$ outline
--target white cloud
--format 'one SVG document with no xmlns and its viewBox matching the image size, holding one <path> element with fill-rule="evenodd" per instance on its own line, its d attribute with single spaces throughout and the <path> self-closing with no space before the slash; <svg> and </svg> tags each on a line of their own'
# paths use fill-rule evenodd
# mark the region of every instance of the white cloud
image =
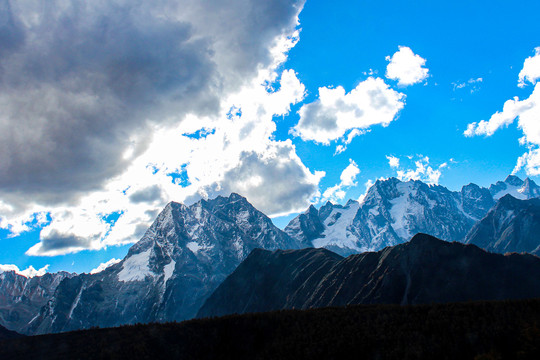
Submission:
<svg viewBox="0 0 540 360">
<path fill-rule="evenodd" d="M 90 271 L 90 274 L 95 274 L 101 272 L 107 268 L 121 261 L 121 259 L 120 259 L 113 258 L 108 261 L 104 263 L 102 263 L 96 268 Z"/>
<path fill-rule="evenodd" d="M 361 130 L 357 128 L 350 130 L 342 140 L 344 144 L 341 144 L 337 145 L 335 151 L 334 155 L 337 155 L 347 150 L 347 145 L 351 143 L 354 138 L 360 135 L 364 134 L 369 130 Z"/>
<path fill-rule="evenodd" d="M 360 172 L 360 170 L 355 162 L 350 158 L 349 164 L 342 172 L 340 176 L 340 183 L 332 187 L 326 189 L 323 194 L 321 201 L 330 201 L 337 202 L 345 197 L 346 193 L 345 188 L 348 188 L 357 184 L 355 181 L 357 176 Z"/>
<path fill-rule="evenodd" d="M 397 157 L 393 156 L 389 155 L 391 156 L 386 156 L 387 160 L 388 159 L 390 167 L 393 168 L 397 168 L 399 167 L 400 159 Z"/>
<path fill-rule="evenodd" d="M 428 184 L 433 184 L 437 185 L 439 183 L 439 179 L 442 173 L 441 170 L 447 167 L 447 163 L 443 163 L 434 169 L 430 164 L 429 157 L 420 157 L 420 159 L 414 162 L 415 167 L 411 169 L 403 169 L 397 170 L 396 175 L 397 178 L 402 181 L 417 180 L 423 181 Z"/>
<path fill-rule="evenodd" d="M 540 76 L 540 46 L 535 49 L 535 55 L 527 58 L 524 62 L 523 67 L 519 74 L 518 87 L 524 87 L 528 82 L 534 85 L 533 91 L 528 98 L 521 100 L 517 97 L 506 101 L 501 112 L 497 112 L 491 116 L 489 120 L 483 120 L 468 124 L 467 128 L 464 132 L 465 136 L 470 137 L 479 135 L 490 136 L 494 134 L 498 129 L 509 126 L 518 118 L 518 128 L 522 130 L 523 135 L 518 141 L 527 147 L 528 151 L 518 158 L 513 173 L 517 172 L 524 168 L 528 175 L 535 176 L 540 175 L 540 121 L 540 84 L 536 83 Z"/>
<path fill-rule="evenodd" d="M 404 105 L 404 95 L 390 88 L 382 79 L 370 77 L 347 94 L 341 85 L 335 88 L 319 87 L 319 98 L 315 102 L 303 105 L 299 111 L 300 120 L 293 130 L 294 134 L 299 136 L 305 141 L 310 140 L 327 145 L 332 141 L 343 138 L 349 130 L 353 135 L 344 141 L 350 141 L 355 136 L 372 126 L 377 125 L 388 126 L 395 118 Z"/>
<path fill-rule="evenodd" d="M 469 88 L 470 88 L 470 92 L 471 94 L 476 92 L 480 90 L 480 85 L 483 81 L 483 78 L 479 77 L 480 78 L 472 78 L 465 82 L 456 82 L 452 83 L 454 92 L 455 91 L 460 89 Z"/>
<path fill-rule="evenodd" d="M 386 77 L 394 80 L 398 80 L 398 85 L 406 86 L 422 82 L 428 77 L 429 70 L 424 67 L 426 60 L 418 55 L 414 54 L 412 50 L 408 47 L 403 46 L 399 46 L 399 50 L 391 56 L 387 56 L 386 60 L 390 62 L 387 66 Z"/>
<path fill-rule="evenodd" d="M 531 84 L 535 84 L 540 77 L 540 46 L 535 49 L 535 55 L 527 58 L 524 62 L 523 67 L 519 74 L 518 86 L 523 88 L 526 84 L 526 82 L 530 82 Z"/>
<path fill-rule="evenodd" d="M 499 129 L 513 123 L 515 119 L 519 117 L 519 122 L 518 126 L 524 130 L 524 134 L 529 142 L 540 143 L 540 135 L 536 128 L 539 109 L 538 105 L 540 100 L 540 89 L 537 84 L 534 90 L 530 97 L 522 101 L 517 97 L 504 103 L 502 112 L 495 112 L 488 121 L 483 120 L 477 123 L 475 122 L 469 124 L 464 134 L 469 137 L 476 135 L 480 135 L 491 136 Z"/>
<path fill-rule="evenodd" d="M 0 264 L 0 273 L 4 272 L 13 271 L 18 274 L 24 276 L 28 278 L 31 278 L 37 276 L 43 276 L 47 271 L 49 267 L 49 265 L 45 265 L 45 266 L 38 270 L 37 270 L 32 266 L 30 265 L 27 269 L 23 270 L 19 270 L 19 269 L 16 265 L 10 264 Z"/>
</svg>

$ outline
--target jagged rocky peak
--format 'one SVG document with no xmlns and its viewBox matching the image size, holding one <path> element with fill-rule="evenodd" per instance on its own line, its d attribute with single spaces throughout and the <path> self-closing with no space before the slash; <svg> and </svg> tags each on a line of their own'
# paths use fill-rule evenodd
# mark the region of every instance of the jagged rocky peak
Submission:
<svg viewBox="0 0 540 360">
<path fill-rule="evenodd" d="M 492 194 L 493 198 L 497 200 L 503 197 L 504 195 L 509 194 L 518 199 L 524 200 L 533 198 L 540 197 L 540 188 L 534 181 L 529 178 L 522 180 L 518 177 L 514 175 L 510 175 L 503 181 L 499 181 L 495 184 L 491 185 L 489 188 L 490 193 Z"/>
<path fill-rule="evenodd" d="M 504 182 L 507 184 L 514 186 L 522 186 L 523 184 L 525 182 L 518 177 L 514 175 L 508 175 Z"/>
<path fill-rule="evenodd" d="M 393 177 L 386 180 L 380 179 L 376 180 L 374 184 L 369 188 L 364 199 L 363 204 L 370 204 L 370 202 L 376 202 L 382 199 L 392 199 L 400 195 L 397 186 L 402 183 L 401 181 Z"/>
<path fill-rule="evenodd" d="M 290 236 L 298 238 L 300 242 L 308 247 L 311 246 L 311 241 L 321 236 L 324 230 L 324 227 L 319 216 L 319 211 L 311 204 L 306 211 L 295 218 L 285 227 L 284 231 Z M 329 208 L 331 208 L 332 204 L 328 202 Z"/>
<path fill-rule="evenodd" d="M 540 197 L 540 186 L 535 183 L 534 181 L 527 177 L 524 181 L 523 186 L 522 184 L 523 194 L 527 194 L 528 198 L 535 198 Z"/>
<path fill-rule="evenodd" d="M 139 241 L 129 251 L 126 257 L 120 262 L 95 275 L 81 275 L 61 284 L 48 304 L 37 319 L 30 324 L 28 332 L 35 333 L 59 332 L 96 326 L 108 327 L 141 322 L 166 321 L 179 321 L 192 318 L 205 300 L 226 276 L 230 274 L 245 257 L 255 248 L 270 249 L 297 249 L 304 246 L 273 225 L 270 219 L 251 205 L 246 198 L 234 193 L 227 197 L 219 196 L 215 199 L 201 200 L 189 206 L 174 202 L 168 204 Z"/>
<path fill-rule="evenodd" d="M 462 187 L 461 194 L 461 199 L 463 210 L 471 217 L 476 220 L 480 220 L 495 203 L 495 202 L 490 192 L 487 188 L 481 187 L 471 182 L 470 184 Z"/>
</svg>

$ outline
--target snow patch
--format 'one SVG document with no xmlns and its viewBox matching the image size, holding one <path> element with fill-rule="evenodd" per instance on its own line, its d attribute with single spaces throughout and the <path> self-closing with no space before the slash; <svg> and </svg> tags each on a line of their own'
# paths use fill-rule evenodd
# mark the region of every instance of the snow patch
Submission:
<svg viewBox="0 0 540 360">
<path fill-rule="evenodd" d="M 407 216 L 410 210 L 409 207 L 412 205 L 409 200 L 410 196 L 412 193 L 412 184 L 413 183 L 409 182 L 397 184 L 396 188 L 401 195 L 395 199 L 389 200 L 392 205 L 390 211 L 390 215 L 393 220 L 392 227 L 398 236 L 403 239 L 409 239 L 411 236 L 408 228 L 409 226 L 407 219 Z"/>
<path fill-rule="evenodd" d="M 164 283 L 165 283 L 170 279 L 173 274 L 175 267 L 176 262 L 175 261 L 171 259 L 170 263 L 164 266 Z"/>
<path fill-rule="evenodd" d="M 133 255 L 125 260 L 122 266 L 122 270 L 118 273 L 118 277 L 119 281 L 142 281 L 148 276 L 153 276 L 149 268 L 149 261 L 152 249 L 151 248 L 146 251 L 138 254 Z"/>
<path fill-rule="evenodd" d="M 317 248 L 333 245 L 342 248 L 347 248 L 357 250 L 362 250 L 357 246 L 358 238 L 349 231 L 349 227 L 351 226 L 360 206 L 359 202 L 351 202 L 349 205 L 342 208 L 334 207 L 331 213 L 324 221 L 325 230 L 320 238 L 312 240 L 313 246 Z"/>
<path fill-rule="evenodd" d="M 522 187 L 515 186 L 506 184 L 506 189 L 504 189 L 498 192 L 493 196 L 495 200 L 498 200 L 504 196 L 508 194 L 509 194 L 515 198 L 521 200 L 525 200 L 527 199 L 527 195 L 523 193 L 525 189 Z"/>
<path fill-rule="evenodd" d="M 243 224 L 244 223 L 249 224 L 250 211 L 241 211 L 237 216 L 238 223 L 239 222 Z"/>
<path fill-rule="evenodd" d="M 187 243 L 186 246 L 189 250 L 195 254 L 197 254 L 199 250 L 203 248 L 204 247 L 200 246 L 197 242 L 192 241 L 192 242 Z"/>
<path fill-rule="evenodd" d="M 75 300 L 70 309 L 68 316 L 69 319 L 73 318 L 72 317 L 73 312 L 78 305 L 83 291 L 86 288 L 82 287 L 81 287 L 77 295 Z"/>
</svg>

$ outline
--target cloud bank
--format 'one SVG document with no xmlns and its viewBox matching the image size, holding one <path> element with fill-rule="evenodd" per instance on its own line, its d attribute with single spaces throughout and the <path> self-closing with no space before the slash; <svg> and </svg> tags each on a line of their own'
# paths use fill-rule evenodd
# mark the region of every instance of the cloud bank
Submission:
<svg viewBox="0 0 540 360">
<path fill-rule="evenodd" d="M 286 59 L 287 52 L 298 40 L 298 16 L 304 1 L 285 0 L 262 2 L 250 0 L 232 1 L 97 1 L 57 0 L 49 2 L 31 1 L 20 3 L 0 0 L 2 35 L 0 41 L 0 103 L 4 111 L 0 117 L 0 226 L 15 235 L 33 229 L 40 229 L 40 241 L 27 251 L 28 255 L 51 256 L 136 242 L 165 204 L 171 200 L 188 202 L 233 191 L 242 192 L 257 207 L 270 214 L 280 214 L 303 209 L 318 192 L 318 183 L 324 172 L 311 172 L 299 159 L 291 142 L 273 140 L 274 116 L 288 114 L 291 105 L 303 99 L 305 90 L 292 70 L 277 70 Z"/>
<path fill-rule="evenodd" d="M 102 188 L 105 181 L 125 171 L 133 159 L 144 151 L 152 139 L 151 124 L 173 124 L 184 119 L 187 114 L 210 115 L 218 113 L 223 96 L 238 89 L 257 73 L 261 66 L 267 66 L 275 60 L 270 50 L 276 38 L 292 30 L 302 1 L 205 1 L 91 1 L 67 0 L 14 2 L 1 0 L 3 29 L 0 39 L 0 107 L 0 185 L 5 199 L 13 203 L 28 198 L 47 204 L 60 203 L 89 191 Z"/>
<path fill-rule="evenodd" d="M 90 271 L 90 274 L 95 274 L 103 271 L 107 268 L 121 261 L 121 259 L 118 259 L 114 258 L 104 263 L 102 263 L 96 268 Z"/>
</svg>

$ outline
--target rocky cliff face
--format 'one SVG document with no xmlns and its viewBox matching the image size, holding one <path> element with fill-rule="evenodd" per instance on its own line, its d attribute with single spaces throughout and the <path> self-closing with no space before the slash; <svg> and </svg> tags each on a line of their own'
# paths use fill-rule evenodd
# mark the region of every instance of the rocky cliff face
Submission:
<svg viewBox="0 0 540 360">
<path fill-rule="evenodd" d="M 510 195 L 504 195 L 481 221 L 476 224 L 467 235 L 464 242 L 468 244 L 474 244 L 489 251 L 501 253 L 512 252 L 525 252 L 540 255 L 540 199 L 519 200 Z"/>
<path fill-rule="evenodd" d="M 178 203 L 169 203 L 140 241 L 133 246 L 123 260 L 100 273 L 92 275 L 84 274 L 68 279 L 60 284 L 51 300 L 38 317 L 29 324 L 28 331 L 34 333 L 58 332 L 95 326 L 106 327 L 141 322 L 184 320 L 193 317 L 204 301 L 253 249 L 297 249 L 302 245 L 274 226 L 269 218 L 257 210 L 244 198 L 235 193 L 228 197 L 221 197 L 208 201 L 203 200 L 189 207 Z"/>
<path fill-rule="evenodd" d="M 39 314 L 40 310 L 52 296 L 55 290 L 63 279 L 71 277 L 76 275 L 65 272 L 60 272 L 52 274 L 48 273 L 42 276 L 31 277 L 27 277 L 18 274 L 13 271 L 0 273 L 0 323 L 4 326 L 17 332 L 23 332 L 28 323 Z"/>
<path fill-rule="evenodd" d="M 295 308 L 302 309 L 353 304 L 390 303 L 395 304 L 417 304 L 437 302 L 456 302 L 460 301 L 532 298 L 540 296 L 540 258 L 529 254 L 521 255 L 515 254 L 505 255 L 489 253 L 473 245 L 465 245 L 457 242 L 449 243 L 424 234 L 417 234 L 408 242 L 376 252 L 370 252 L 341 258 L 323 249 L 309 249 L 289 251 L 271 251 L 256 250 L 227 278 L 207 300 L 199 312 L 198 317 L 216 316 L 234 313 L 243 313 Z"/>
</svg>

